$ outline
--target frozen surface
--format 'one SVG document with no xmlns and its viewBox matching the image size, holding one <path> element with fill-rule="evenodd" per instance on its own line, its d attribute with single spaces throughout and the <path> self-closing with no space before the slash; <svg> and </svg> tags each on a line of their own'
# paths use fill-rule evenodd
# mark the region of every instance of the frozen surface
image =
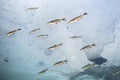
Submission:
<svg viewBox="0 0 120 80">
<path fill-rule="evenodd" d="M 111 66 L 120 66 L 120 5 L 119 7 L 120 0 L 64 0 L 0 0 L 0 71 L 0 75 L 6 75 L 9 77 L 6 80 L 15 78 L 15 80 L 21 79 L 24 80 L 51 80 L 68 80 L 72 77 L 79 73 L 83 71 L 81 68 L 86 65 L 90 63 L 96 62 L 98 65 L 102 60 L 106 60 L 105 65 L 101 65 L 99 69 L 102 67 Z M 69 20 L 84 13 L 85 11 L 89 14 L 77 22 L 72 24 L 68 24 Z M 65 18 L 68 20 L 55 25 L 47 25 L 47 22 L 59 18 Z M 6 33 L 17 28 L 21 28 L 22 30 L 13 35 L 9 37 L 5 36 Z M 85 51 L 80 51 L 80 48 L 84 47 L 84 46 L 89 44 L 93 44 L 94 42 L 97 46 Z M 54 63 L 66 59 L 67 59 L 68 63 L 59 67 L 52 66 Z M 62 46 L 52 51 L 48 51 L 47 48 L 54 45 L 60 43 L 64 44 Z M 48 72 L 43 75 L 36 75 L 39 71 L 44 69 L 49 68 Z M 40 34 L 48 34 L 48 37 L 42 38 L 36 38 L 36 35 Z M 40 30 L 33 33 L 33 34 L 29 35 L 29 31 L 36 28 L 40 28 Z M 75 39 L 68 38 L 75 35 L 81 35 L 83 38 Z M 26 9 L 32 7 L 37 7 L 39 9 L 26 11 Z M 85 80 L 84 75 L 80 75 L 81 79 L 77 79 L 77 76 L 75 80 Z M 95 75 L 91 75 L 92 80 L 96 80 Z M 104 78 L 100 76 L 100 80 Z M 101 60 L 99 63 L 97 59 Z"/>
</svg>

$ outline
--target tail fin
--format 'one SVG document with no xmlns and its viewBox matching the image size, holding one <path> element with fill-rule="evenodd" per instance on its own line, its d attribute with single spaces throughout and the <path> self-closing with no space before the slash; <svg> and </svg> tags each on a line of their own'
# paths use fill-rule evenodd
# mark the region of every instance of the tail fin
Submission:
<svg viewBox="0 0 120 80">
<path fill-rule="evenodd" d="M 44 35 L 47 36 L 48 36 L 48 34 Z"/>
<path fill-rule="evenodd" d="M 40 28 L 37 29 L 40 30 Z"/>
<path fill-rule="evenodd" d="M 64 18 L 60 20 L 66 21 L 66 19 Z"/>
<path fill-rule="evenodd" d="M 47 71 L 48 69 L 49 68 L 44 69 Z"/>
<path fill-rule="evenodd" d="M 59 46 L 60 44 L 60 46 L 64 44 L 60 43 Z"/>
<path fill-rule="evenodd" d="M 68 62 L 67 58 L 66 60 L 65 58 L 64 62 Z"/>
<path fill-rule="evenodd" d="M 82 51 L 82 48 L 79 50 Z"/>
<path fill-rule="evenodd" d="M 92 46 L 96 46 L 95 42 L 93 45 L 92 43 Z"/>
<path fill-rule="evenodd" d="M 88 13 L 86 12 L 82 15 L 88 15 Z"/>
<path fill-rule="evenodd" d="M 40 30 L 40 28 L 36 28 L 36 30 Z"/>
<path fill-rule="evenodd" d="M 93 64 L 94 65 L 96 65 L 95 61 Z"/>
<path fill-rule="evenodd" d="M 19 29 L 15 30 L 17 31 L 22 30 L 20 27 Z"/>
</svg>

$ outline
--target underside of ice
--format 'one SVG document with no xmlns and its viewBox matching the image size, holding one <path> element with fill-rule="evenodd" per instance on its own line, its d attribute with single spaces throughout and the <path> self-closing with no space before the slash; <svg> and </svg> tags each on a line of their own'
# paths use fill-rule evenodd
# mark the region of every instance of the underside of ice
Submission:
<svg viewBox="0 0 120 80">
<path fill-rule="evenodd" d="M 105 80 L 120 80 L 120 76 L 111 76 L 113 70 L 120 70 L 120 17 L 120 8 L 119 6 L 120 0 L 82 0 L 24 0 L 26 1 L 20 0 L 1 0 L 0 3 L 0 75 L 9 77 L 2 77 L 6 80 L 63 80 Z M 89 13 L 79 21 L 72 24 L 68 24 L 69 20 L 80 15 L 85 12 Z M 49 21 L 60 18 L 59 19 L 65 18 L 68 20 L 58 24 L 52 25 L 47 24 Z M 91 64 L 95 62 L 98 66 L 89 70 L 85 71 L 81 68 L 87 64 Z M 65 60 L 66 59 L 69 61 L 63 65 L 58 67 L 54 67 L 53 64 L 59 61 Z M 80 51 L 81 48 L 87 45 L 95 43 L 97 45 L 85 51 Z M 20 28 L 23 29 L 11 36 L 5 36 L 9 31 Z M 47 50 L 51 46 L 62 43 L 64 44 L 54 50 Z M 45 74 L 41 75 L 37 75 L 38 71 L 48 68 L 48 70 Z M 82 36 L 81 38 L 73 39 L 68 38 L 75 35 Z M 36 36 L 41 34 L 49 34 L 45 37 L 36 38 Z M 40 30 L 33 33 L 29 34 L 30 31 L 37 28 L 40 28 Z M 32 7 L 38 7 L 38 9 L 26 11 L 26 9 Z M 97 71 L 100 70 L 100 72 Z"/>
</svg>

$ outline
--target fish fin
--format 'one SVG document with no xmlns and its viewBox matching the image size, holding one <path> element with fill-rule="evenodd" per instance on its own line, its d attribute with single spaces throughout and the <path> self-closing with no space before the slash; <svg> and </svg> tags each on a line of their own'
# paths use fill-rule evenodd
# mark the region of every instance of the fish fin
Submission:
<svg viewBox="0 0 120 80">
<path fill-rule="evenodd" d="M 82 15 L 88 15 L 88 13 L 86 12 Z"/>
<path fill-rule="evenodd" d="M 68 62 L 67 58 L 66 60 L 65 58 L 64 62 Z"/>
<path fill-rule="evenodd" d="M 19 31 L 23 29 L 20 28 L 18 29 L 14 30 L 16 31 Z"/>
<path fill-rule="evenodd" d="M 81 48 L 80 51 L 81 51 L 85 49 Z"/>
<path fill-rule="evenodd" d="M 63 45 L 61 42 L 59 45 Z"/>
<path fill-rule="evenodd" d="M 92 46 L 96 46 L 95 42 L 93 45 L 92 43 Z"/>
<path fill-rule="evenodd" d="M 44 69 L 47 71 L 48 69 L 49 68 Z"/>
</svg>

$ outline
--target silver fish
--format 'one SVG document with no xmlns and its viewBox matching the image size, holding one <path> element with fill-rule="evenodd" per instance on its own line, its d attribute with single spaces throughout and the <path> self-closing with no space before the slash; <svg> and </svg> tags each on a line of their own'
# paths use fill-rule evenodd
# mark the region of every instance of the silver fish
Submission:
<svg viewBox="0 0 120 80">
<path fill-rule="evenodd" d="M 46 72 L 47 70 L 48 72 L 48 68 L 47 68 L 43 70 L 38 73 L 38 74 L 42 74 Z"/>
<path fill-rule="evenodd" d="M 68 62 L 67 58 L 66 60 L 57 62 L 52 65 L 55 66 L 56 66 L 56 67 L 64 64 Z"/>
<path fill-rule="evenodd" d="M 84 18 L 82 17 L 88 14 L 86 11 L 85 13 L 72 19 L 67 23 L 73 23 L 78 21 L 82 18 Z"/>
<path fill-rule="evenodd" d="M 53 50 L 61 46 L 62 45 L 64 44 L 61 43 L 57 45 L 54 45 L 48 48 L 48 50 Z"/>
<path fill-rule="evenodd" d="M 49 35 L 47 34 L 40 34 L 42 35 L 38 35 L 35 37 L 39 38 L 44 37 Z"/>
<path fill-rule="evenodd" d="M 80 49 L 81 50 L 85 50 L 91 48 L 93 47 L 91 46 L 96 46 L 95 42 L 94 44 L 88 45 Z"/>
<path fill-rule="evenodd" d="M 19 28 L 20 29 L 13 30 L 7 33 L 6 32 L 6 36 L 9 36 L 14 34 L 18 31 L 23 30 Z"/>
<path fill-rule="evenodd" d="M 93 68 L 95 65 L 95 63 L 86 65 L 83 67 L 81 68 L 85 70 Z"/>
<path fill-rule="evenodd" d="M 113 72 L 112 75 L 116 75 L 120 74 L 120 69 L 119 71 Z"/>
<path fill-rule="evenodd" d="M 64 18 L 62 19 L 56 19 L 48 22 L 47 24 L 57 24 L 61 22 L 62 21 L 66 21 L 66 19 Z"/>
<path fill-rule="evenodd" d="M 40 30 L 40 28 L 37 28 L 32 30 L 28 33 L 30 34 L 36 31 Z"/>
<path fill-rule="evenodd" d="M 78 38 L 81 38 L 83 36 L 71 36 L 73 37 L 68 37 L 72 39 Z"/>
<path fill-rule="evenodd" d="M 39 8 L 37 7 L 32 7 L 30 8 L 25 9 L 27 10 L 34 10 Z"/>
</svg>

